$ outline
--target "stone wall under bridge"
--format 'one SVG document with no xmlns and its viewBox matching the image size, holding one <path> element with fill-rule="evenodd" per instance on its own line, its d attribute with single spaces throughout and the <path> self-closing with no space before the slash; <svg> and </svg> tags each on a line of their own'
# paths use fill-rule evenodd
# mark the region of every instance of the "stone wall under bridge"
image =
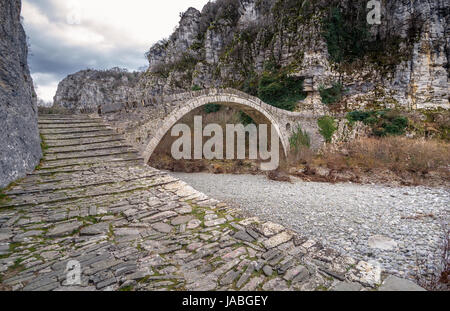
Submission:
<svg viewBox="0 0 450 311">
<path fill-rule="evenodd" d="M 292 112 L 280 109 L 267 104 L 255 97 L 240 91 L 232 89 L 209 89 L 162 96 L 143 96 L 139 99 L 122 104 L 104 105 L 102 112 L 103 116 L 120 134 L 124 135 L 127 141 L 138 149 L 143 155 L 147 162 L 164 137 L 181 118 L 198 108 L 207 104 L 218 104 L 235 108 L 244 112 L 254 119 L 256 123 L 273 125 L 279 135 L 283 152 L 287 155 L 290 150 L 289 139 L 299 126 L 310 135 L 312 148 L 316 150 L 323 146 L 324 140 L 319 132 L 317 121 L 321 116 L 308 112 Z"/>
</svg>

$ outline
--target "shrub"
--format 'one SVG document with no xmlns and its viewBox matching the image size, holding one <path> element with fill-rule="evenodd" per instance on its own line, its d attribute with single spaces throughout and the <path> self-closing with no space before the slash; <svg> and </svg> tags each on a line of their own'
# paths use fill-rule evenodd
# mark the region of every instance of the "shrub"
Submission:
<svg viewBox="0 0 450 311">
<path fill-rule="evenodd" d="M 254 120 L 248 115 L 245 113 L 241 111 L 239 111 L 239 120 L 243 125 L 256 124 Z"/>
<path fill-rule="evenodd" d="M 303 91 L 303 80 L 296 77 L 290 77 L 284 72 L 276 71 L 278 72 L 265 72 L 259 81 L 258 90 L 258 97 L 265 102 L 271 105 L 281 109 L 292 111 L 295 109 L 298 101 L 303 99 L 306 97 Z"/>
<path fill-rule="evenodd" d="M 150 69 L 152 73 L 164 78 L 168 78 L 170 73 L 175 70 L 181 72 L 188 72 L 194 69 L 197 63 L 198 63 L 198 59 L 193 55 L 185 51 L 178 59 L 173 62 L 167 63 L 162 62 L 155 65 Z"/>
<path fill-rule="evenodd" d="M 40 138 L 41 142 L 40 143 L 41 149 L 45 154 L 45 150 L 46 152 L 49 148 L 49 147 L 45 141 L 42 134 L 40 134 Z"/>
<path fill-rule="evenodd" d="M 205 113 L 210 114 L 208 113 L 213 113 L 217 112 L 221 110 L 221 105 L 219 104 L 208 104 L 204 106 L 204 109 L 203 107 Z"/>
<path fill-rule="evenodd" d="M 355 2 L 355 7 L 344 10 L 336 7 L 331 8 L 329 13 L 322 22 L 323 26 L 323 32 L 322 34 L 326 41 L 331 60 L 337 64 L 350 63 L 356 59 L 364 56 L 367 51 L 367 43 L 369 36 L 369 34 L 364 12 L 365 8 L 361 3 Z"/>
<path fill-rule="evenodd" d="M 38 107 L 38 113 L 39 115 L 54 114 L 72 114 L 72 112 L 68 109 L 59 105 L 54 105 L 50 107 Z"/>
<path fill-rule="evenodd" d="M 333 84 L 331 88 L 325 88 L 324 86 L 320 86 L 319 90 L 321 98 L 323 103 L 327 105 L 333 104 L 339 102 L 342 98 L 344 90 L 343 85 L 338 82 L 333 83 Z"/>
<path fill-rule="evenodd" d="M 196 85 L 192 86 L 192 91 L 198 91 L 202 90 L 202 87 L 198 86 L 199 85 Z"/>
<path fill-rule="evenodd" d="M 318 125 L 320 129 L 319 131 L 320 133 L 324 138 L 327 143 L 331 143 L 333 135 L 337 129 L 335 122 L 335 121 L 332 117 L 328 116 L 324 116 L 318 120 Z"/>
<path fill-rule="evenodd" d="M 207 29 L 211 27 L 214 23 L 222 19 L 227 20 L 232 26 L 238 22 L 240 16 L 239 11 L 240 4 L 238 0 L 218 0 L 213 2 L 209 2 L 203 7 L 202 12 L 199 23 L 199 33 L 205 33 Z"/>
<path fill-rule="evenodd" d="M 290 141 L 290 145 L 293 151 L 298 152 L 301 147 L 304 146 L 309 148 L 311 143 L 309 134 L 305 131 L 304 132 L 300 126 L 298 126 L 296 131 L 294 133 L 289 140 Z"/>
<path fill-rule="evenodd" d="M 356 122 L 358 121 L 366 123 L 365 121 L 370 117 L 371 117 L 371 113 L 370 112 L 360 111 L 353 111 L 348 113 L 347 114 L 347 119 L 351 122 Z"/>
<path fill-rule="evenodd" d="M 253 72 L 252 71 L 247 77 L 240 88 L 242 91 L 248 94 L 253 96 L 257 96 L 258 94 L 258 89 L 259 79 L 257 75 Z"/>
<path fill-rule="evenodd" d="M 347 118 L 350 122 L 354 122 L 359 121 L 363 123 L 372 127 L 372 134 L 375 136 L 382 137 L 392 135 L 396 136 L 404 134 L 409 124 L 409 119 L 396 111 L 390 110 L 381 110 L 379 111 L 354 111 L 347 114 Z"/>
</svg>

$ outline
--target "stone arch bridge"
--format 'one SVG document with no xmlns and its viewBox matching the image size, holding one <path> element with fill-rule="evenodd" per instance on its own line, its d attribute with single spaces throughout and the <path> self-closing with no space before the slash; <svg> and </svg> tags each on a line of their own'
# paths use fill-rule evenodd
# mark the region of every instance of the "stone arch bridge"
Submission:
<svg viewBox="0 0 450 311">
<path fill-rule="evenodd" d="M 145 161 L 148 162 L 152 154 L 165 136 L 178 121 L 196 109 L 208 104 L 218 104 L 238 109 L 244 112 L 254 119 L 255 123 L 273 125 L 280 139 L 285 156 L 289 153 L 290 149 L 289 139 L 293 133 L 299 126 L 310 135 L 312 148 L 319 148 L 324 142 L 322 137 L 319 133 L 317 122 L 318 116 L 308 112 L 292 112 L 276 108 L 263 102 L 258 98 L 237 90 L 229 88 L 225 89 L 210 89 L 156 97 L 152 96 L 143 96 L 137 100 L 130 101 L 126 104 L 105 105 L 102 110 L 106 117 L 111 113 L 142 114 L 149 114 L 145 118 L 145 122 L 140 122 L 135 127 L 135 132 L 129 140 L 139 140 L 141 145 L 139 149 L 143 153 Z"/>
</svg>

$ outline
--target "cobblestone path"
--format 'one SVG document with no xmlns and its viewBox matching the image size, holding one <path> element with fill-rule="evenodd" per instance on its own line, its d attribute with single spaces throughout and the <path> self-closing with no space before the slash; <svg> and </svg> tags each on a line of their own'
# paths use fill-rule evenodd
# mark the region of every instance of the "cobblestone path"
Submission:
<svg viewBox="0 0 450 311">
<path fill-rule="evenodd" d="M 378 287 L 386 277 L 379 268 L 369 263 L 342 256 L 306 237 L 299 236 L 279 225 L 268 222 L 264 223 L 255 218 L 243 219 L 240 212 L 210 198 L 171 176 L 145 165 L 137 152 L 125 144 L 124 140 L 99 119 L 82 116 L 55 116 L 40 116 L 39 125 L 45 144 L 44 159 L 35 172 L 8 188 L 0 198 L 0 290 L 266 290 L 370 290 Z M 81 282 L 76 285 L 76 269 L 72 269 L 74 262 L 81 266 Z"/>
</svg>

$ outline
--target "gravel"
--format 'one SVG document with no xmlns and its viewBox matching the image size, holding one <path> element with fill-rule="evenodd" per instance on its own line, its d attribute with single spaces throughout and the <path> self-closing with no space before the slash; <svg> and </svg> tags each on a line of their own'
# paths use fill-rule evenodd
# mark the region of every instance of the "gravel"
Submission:
<svg viewBox="0 0 450 311">
<path fill-rule="evenodd" d="M 296 180 L 292 183 L 277 182 L 269 180 L 264 176 L 242 175 L 214 175 L 206 173 L 170 173 L 211 197 L 241 208 L 246 214 L 279 223 L 301 234 L 334 248 L 343 253 L 365 261 L 378 262 L 386 272 L 410 278 L 418 275 L 430 278 L 441 271 L 444 240 L 445 234 L 448 230 L 450 204 L 450 190 L 443 188 L 405 187 L 393 187 L 374 185 L 313 183 Z M 381 241 L 378 249 L 375 241 Z"/>
</svg>

